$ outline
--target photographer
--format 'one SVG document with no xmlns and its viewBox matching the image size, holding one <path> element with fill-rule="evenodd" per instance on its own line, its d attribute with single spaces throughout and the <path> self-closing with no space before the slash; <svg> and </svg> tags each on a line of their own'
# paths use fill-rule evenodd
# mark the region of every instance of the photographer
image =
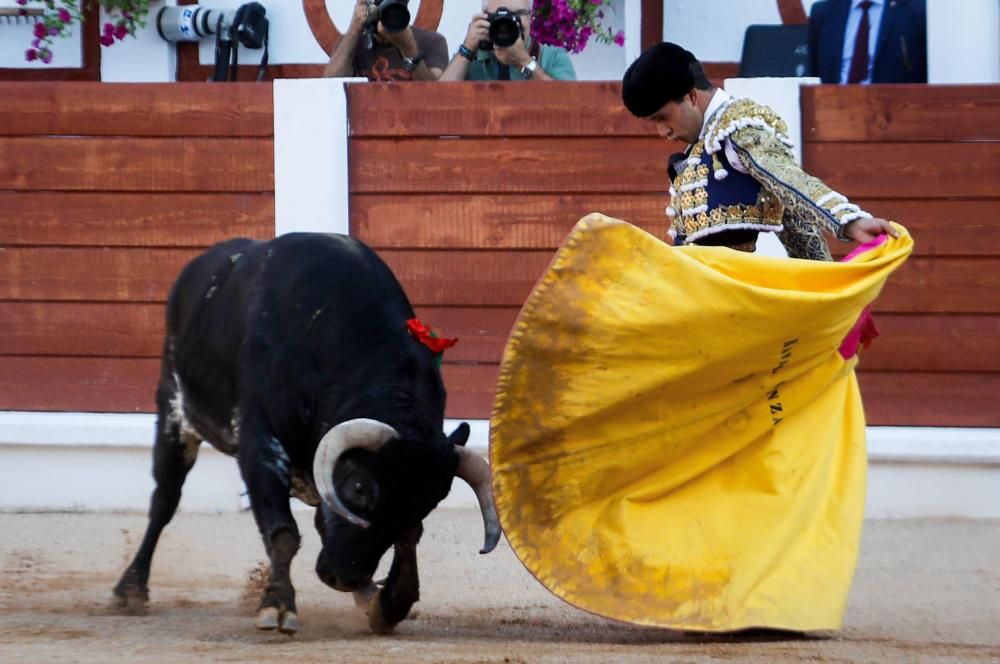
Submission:
<svg viewBox="0 0 1000 664">
<path fill-rule="evenodd" d="M 484 0 L 484 13 L 473 15 L 464 41 L 441 76 L 441 81 L 483 80 L 576 80 L 576 75 L 568 53 L 563 48 L 535 43 L 529 35 L 531 13 L 529 0 Z M 492 25 L 495 35 L 505 33 L 512 18 L 516 18 L 514 25 L 518 28 L 519 36 L 507 47 L 492 43 L 490 35 Z"/>
<path fill-rule="evenodd" d="M 445 38 L 440 34 L 409 25 L 399 31 L 387 30 L 380 19 L 375 26 L 372 21 L 387 0 L 357 0 L 349 27 L 337 43 L 322 75 L 329 77 L 363 76 L 372 81 L 438 80 L 447 64 L 448 50 Z M 404 6 L 408 0 L 402 0 Z"/>
</svg>

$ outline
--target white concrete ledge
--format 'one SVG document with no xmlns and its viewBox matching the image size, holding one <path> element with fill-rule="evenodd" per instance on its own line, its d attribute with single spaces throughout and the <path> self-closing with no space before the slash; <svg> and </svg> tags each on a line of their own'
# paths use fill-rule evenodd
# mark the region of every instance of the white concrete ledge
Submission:
<svg viewBox="0 0 1000 664">
<path fill-rule="evenodd" d="M 151 473 L 151 452 L 156 416 L 147 414 L 0 412 L 0 510 L 71 510 L 146 509 L 153 484 Z M 870 518 L 955 517 L 1000 518 L 1000 428 L 868 427 L 870 466 L 866 515 Z M 181 508 L 192 511 L 229 511 L 246 508 L 245 490 L 234 461 L 205 444 L 185 485 Z M 470 448 L 485 454 L 488 448 L 489 423 L 485 420 L 471 420 Z M 443 506 L 474 506 L 474 495 L 463 482 L 456 482 Z M 460 420 L 447 420 L 444 431 L 451 432 Z"/>
</svg>

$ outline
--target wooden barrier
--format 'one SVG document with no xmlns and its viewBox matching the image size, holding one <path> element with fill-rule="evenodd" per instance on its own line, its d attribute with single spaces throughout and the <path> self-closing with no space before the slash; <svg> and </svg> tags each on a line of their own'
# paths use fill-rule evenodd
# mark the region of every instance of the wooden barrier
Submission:
<svg viewBox="0 0 1000 664">
<path fill-rule="evenodd" d="M 0 83 L 0 306 L 0 410 L 151 411 L 162 337 L 162 303 L 177 271 L 195 252 L 219 239 L 240 235 L 267 239 L 273 234 L 273 115 L 270 85 Z M 661 237 L 665 232 L 665 157 L 682 146 L 662 141 L 649 124 L 633 119 L 621 106 L 616 83 L 553 83 L 520 86 L 497 84 L 350 85 L 351 232 L 375 247 L 400 277 L 423 320 L 462 341 L 445 355 L 449 417 L 489 418 L 500 356 L 520 306 L 571 226 L 594 210 L 630 221 Z M 1000 175 L 999 93 L 991 86 L 820 86 L 803 91 L 805 167 L 874 213 L 903 222 L 916 238 L 916 254 L 893 278 L 874 310 L 883 335 L 863 357 L 860 376 L 871 424 L 962 426 L 1000 426 L 1000 275 L 1000 194 L 995 185 Z"/>
<path fill-rule="evenodd" d="M 352 232 L 375 246 L 400 276 L 423 318 L 463 341 L 447 353 L 444 368 L 452 417 L 489 417 L 502 347 L 520 306 L 568 230 L 582 215 L 595 210 L 626 219 L 660 235 L 667 229 L 663 215 L 666 156 L 680 147 L 658 139 L 651 126 L 629 116 L 620 103 L 617 84 L 532 84 L 530 103 L 522 99 L 520 87 L 496 85 L 349 86 Z M 917 253 L 895 277 L 874 308 L 883 335 L 864 356 L 860 375 L 871 424 L 999 426 L 996 395 L 1000 382 L 1000 239 L 989 231 L 1000 225 L 997 183 L 1000 172 L 1000 137 L 994 121 L 1000 102 L 996 89 L 980 86 L 821 86 L 804 90 L 805 167 L 875 213 L 903 222 L 917 239 Z"/>
<path fill-rule="evenodd" d="M 0 410 L 49 410 L 125 412 L 152 410 L 163 331 L 163 301 L 179 268 L 200 249 L 229 236 L 272 237 L 274 228 L 272 87 L 268 85 L 33 83 L 0 83 L 0 217 Z"/>
<path fill-rule="evenodd" d="M 882 335 L 863 356 L 859 375 L 869 421 L 876 424 L 1000 427 L 1000 276 L 1000 152 L 1000 90 L 995 86 L 951 86 L 889 85 L 885 86 L 816 86 L 802 89 L 804 167 L 872 213 L 904 223 L 915 237 L 915 254 L 889 282 L 874 310 Z"/>
</svg>

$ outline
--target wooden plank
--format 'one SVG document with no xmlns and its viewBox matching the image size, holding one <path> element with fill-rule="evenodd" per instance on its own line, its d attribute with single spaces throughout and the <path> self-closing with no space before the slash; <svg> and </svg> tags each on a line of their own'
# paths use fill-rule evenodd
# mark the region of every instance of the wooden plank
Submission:
<svg viewBox="0 0 1000 664">
<path fill-rule="evenodd" d="M 669 155 L 682 147 L 678 143 L 656 138 L 564 138 L 515 138 L 499 140 L 484 138 L 452 139 L 425 138 L 408 140 L 354 139 L 349 143 L 350 193 L 497 193 L 514 192 L 535 193 L 662 192 L 667 188 L 666 161 Z"/>
<path fill-rule="evenodd" d="M 859 379 L 868 424 L 890 426 L 945 426 L 1000 427 L 1000 409 L 997 396 L 1000 392 L 1000 374 L 994 373 L 889 372 L 860 371 Z"/>
<path fill-rule="evenodd" d="M 910 199 L 939 198 L 997 198 L 997 184 L 1000 179 L 1000 143 L 861 143 L 806 143 L 803 147 L 804 169 L 851 198 L 905 198 Z"/>
<path fill-rule="evenodd" d="M 38 302 L 0 302 L 0 329 L 3 340 L 0 355 L 78 356 L 113 357 L 159 357 L 163 342 L 165 307 L 160 303 Z"/>
<path fill-rule="evenodd" d="M 159 359 L 105 358 L 0 357 L 0 410 L 31 411 L 112 412 L 155 412 L 155 389 L 159 373 Z"/>
<path fill-rule="evenodd" d="M 521 306 L 552 258 L 553 251 L 440 251 L 384 250 L 379 253 L 398 275 L 415 305 L 488 306 Z M 892 277 L 874 307 L 875 312 L 1000 314 L 1000 258 L 912 258 Z"/>
<path fill-rule="evenodd" d="M 78 83 L 71 85 L 58 82 L 5 82 L 0 82 L 0 98 L 5 100 L 0 109 L 0 135 L 41 135 L 62 134 L 92 136 L 218 136 L 223 137 L 250 136 L 273 137 L 273 94 L 271 84 L 238 83 L 216 86 L 193 83 Z"/>
<path fill-rule="evenodd" d="M 860 366 L 864 371 L 875 370 L 939 372 L 1000 372 L 1000 315 L 974 315 L 876 314 L 874 318 L 880 334 L 869 348 L 861 352 Z"/>
<path fill-rule="evenodd" d="M 471 362 L 476 363 L 499 363 L 510 332 L 519 312 L 519 307 L 416 307 L 416 314 L 422 321 L 431 326 L 443 336 L 458 339 L 458 343 L 445 352 L 444 359 L 447 363 Z"/>
<path fill-rule="evenodd" d="M 458 419 L 490 419 L 496 384 L 499 372 L 499 366 L 495 364 L 452 364 L 445 362 L 442 367 L 442 375 L 447 392 L 446 417 Z"/>
<path fill-rule="evenodd" d="M 0 189 L 23 190 L 168 191 L 266 192 L 274 190 L 273 173 L 273 140 L 269 138 L 134 138 L 102 137 L 77 139 L 42 137 L 0 137 Z"/>
<path fill-rule="evenodd" d="M 0 410 L 111 412 L 153 412 L 154 394 L 159 368 L 158 359 L 100 358 L 0 357 Z M 996 406 L 996 395 L 1000 393 L 1000 373 L 880 372 L 864 371 L 859 375 L 869 425 L 1000 427 L 1000 410 Z M 448 393 L 447 417 L 470 419 L 489 419 L 498 371 L 497 364 L 444 364 L 443 373 Z"/>
<path fill-rule="evenodd" d="M 274 236 L 274 197 L 272 193 L 209 194 L 114 192 L 0 192 L 0 238 L 4 245 L 119 246 L 145 247 L 168 246 L 204 247 L 226 238 L 238 236 L 266 239 Z"/>
<path fill-rule="evenodd" d="M 161 303 L 100 302 L 0 302 L 0 355 L 88 356 L 99 357 L 159 357 L 163 341 L 165 306 Z M 459 343 L 446 352 L 448 362 L 499 362 L 505 343 L 519 311 L 517 307 L 487 308 L 419 307 L 416 311 L 418 317 L 444 336 L 459 339 Z"/>
<path fill-rule="evenodd" d="M 0 249 L 0 300 L 113 301 L 163 302 L 174 280 L 182 267 L 200 251 L 192 249 L 142 249 L 101 247 L 97 248 L 16 248 Z"/>
<path fill-rule="evenodd" d="M 729 78 L 735 78 L 739 76 L 740 63 L 735 61 L 718 61 L 716 62 L 702 62 L 703 68 L 707 77 L 712 83 L 718 87 L 722 87 L 725 80 Z"/>
<path fill-rule="evenodd" d="M 1000 259 L 979 257 L 973 258 L 910 258 L 890 277 L 882 293 L 873 306 L 875 312 L 975 314 L 1000 314 Z"/>
<path fill-rule="evenodd" d="M 997 396 L 1000 392 L 1000 373 L 887 372 L 861 371 L 859 377 L 868 424 L 878 426 L 949 426 L 1000 427 L 1000 410 L 997 406 Z M 493 365 L 449 365 L 446 361 L 443 370 L 448 396 L 447 417 L 459 419 L 490 419 L 499 366 Z"/>
<path fill-rule="evenodd" d="M 574 136 L 656 137 L 656 125 L 633 117 L 621 102 L 621 82 L 587 82 L 543 81 L 532 83 L 530 104 L 525 103 L 524 90 L 499 82 L 412 83 L 405 86 L 350 84 L 346 85 L 351 137 L 469 136 L 474 137 Z"/>
<path fill-rule="evenodd" d="M 552 251 L 442 251 L 384 250 L 379 253 L 402 283 L 414 306 L 503 306 L 520 307 L 554 255 Z"/>
<path fill-rule="evenodd" d="M 181 267 L 199 252 L 187 249 L 63 248 L 33 248 L 0 248 L 0 300 L 117 301 L 161 302 Z M 403 284 L 415 306 L 521 306 L 554 254 L 548 250 L 451 251 L 445 250 L 386 250 L 379 252 Z M 893 276 L 875 306 L 877 312 L 903 312 L 990 314 L 1000 313 L 1000 258 L 912 258 Z"/>
<path fill-rule="evenodd" d="M 854 202 L 874 215 L 893 220 L 907 227 L 915 241 L 914 255 L 925 256 L 933 255 L 948 256 L 996 256 L 1000 254 L 1000 198 L 984 200 L 948 200 L 944 199 L 912 200 L 851 198 Z M 835 242 L 833 246 L 842 254 L 854 245 Z"/>
<path fill-rule="evenodd" d="M 579 219 L 596 211 L 631 222 L 662 238 L 667 231 L 668 221 L 664 211 L 668 197 L 664 192 L 657 194 L 616 195 L 598 194 L 558 195 L 505 194 L 491 195 L 389 195 L 357 194 L 351 197 L 351 234 L 378 248 L 460 248 L 493 249 L 509 248 L 556 249 Z"/>
<path fill-rule="evenodd" d="M 893 85 L 841 86 L 837 85 L 803 86 L 801 97 L 803 140 L 815 142 L 838 141 L 1000 141 L 1000 89 L 995 85 L 955 85 L 939 86 Z"/>
</svg>

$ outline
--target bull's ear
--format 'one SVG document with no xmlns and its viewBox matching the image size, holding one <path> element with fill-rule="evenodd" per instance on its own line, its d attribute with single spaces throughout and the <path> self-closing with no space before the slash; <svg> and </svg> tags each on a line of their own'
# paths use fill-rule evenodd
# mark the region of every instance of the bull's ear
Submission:
<svg viewBox="0 0 1000 664">
<path fill-rule="evenodd" d="M 462 422 L 448 437 L 449 442 L 458 446 L 464 446 L 466 443 L 470 434 L 470 427 L 467 422 Z"/>
</svg>

